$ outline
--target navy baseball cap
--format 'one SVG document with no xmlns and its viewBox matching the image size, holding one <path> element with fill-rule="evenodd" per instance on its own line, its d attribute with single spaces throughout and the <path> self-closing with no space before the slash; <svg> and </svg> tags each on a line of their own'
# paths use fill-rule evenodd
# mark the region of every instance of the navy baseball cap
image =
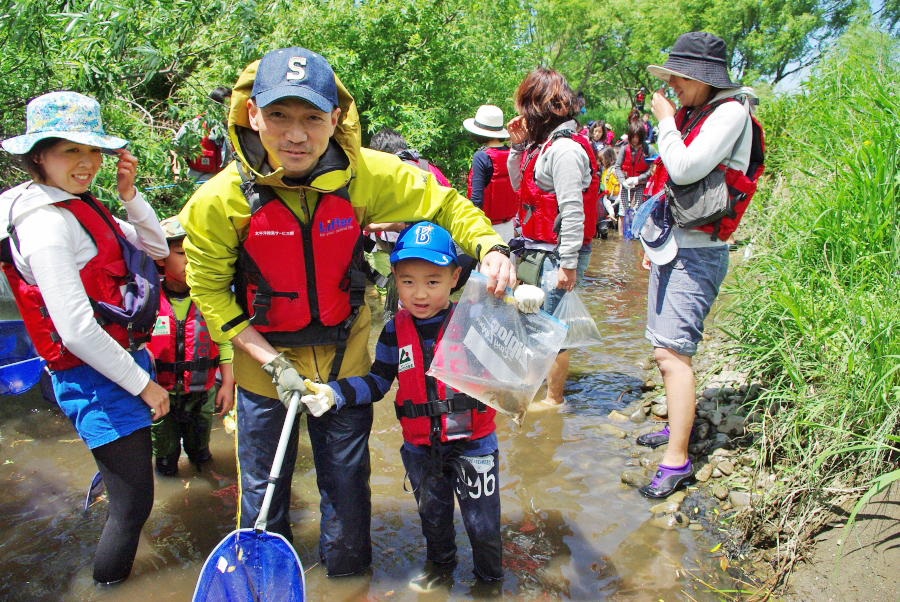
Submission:
<svg viewBox="0 0 900 602">
<path fill-rule="evenodd" d="M 321 55 L 300 47 L 292 47 L 272 51 L 264 55 L 258 65 L 251 96 L 258 106 L 264 107 L 284 97 L 293 97 L 305 100 L 323 112 L 330 112 L 339 106 L 338 95 L 334 72 L 328 62 Z"/>
<path fill-rule="evenodd" d="M 455 245 L 451 236 L 446 230 L 435 224 L 428 222 L 419 222 L 408 227 L 400 234 L 390 258 L 392 264 L 405 259 L 419 259 L 443 266 L 456 265 L 458 260 Z"/>
</svg>

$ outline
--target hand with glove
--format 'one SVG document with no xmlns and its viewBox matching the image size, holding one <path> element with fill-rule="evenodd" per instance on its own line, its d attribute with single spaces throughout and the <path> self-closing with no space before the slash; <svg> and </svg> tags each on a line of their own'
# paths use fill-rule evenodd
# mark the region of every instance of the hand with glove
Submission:
<svg viewBox="0 0 900 602">
<path fill-rule="evenodd" d="M 626 188 L 631 189 L 639 185 L 639 177 L 630 177 L 625 179 L 623 184 Z"/>
<path fill-rule="evenodd" d="M 315 417 L 320 417 L 327 411 L 336 404 L 335 392 L 329 385 L 317 383 L 306 378 L 305 383 L 306 388 L 314 394 L 309 395 L 305 395 L 301 398 L 301 402 L 306 406 L 311 414 Z"/>
<path fill-rule="evenodd" d="M 272 377 L 275 384 L 279 399 L 286 407 L 290 408 L 290 399 L 293 392 L 296 391 L 302 395 L 308 392 L 303 379 L 290 361 L 285 357 L 283 353 L 280 353 L 269 362 L 262 365 L 263 370 Z M 305 406 L 298 406 L 298 412 Z"/>
<path fill-rule="evenodd" d="M 518 310 L 524 313 L 535 313 L 540 310 L 545 298 L 545 294 L 543 290 L 536 286 L 525 284 L 521 284 L 514 290 L 514 296 Z"/>
</svg>

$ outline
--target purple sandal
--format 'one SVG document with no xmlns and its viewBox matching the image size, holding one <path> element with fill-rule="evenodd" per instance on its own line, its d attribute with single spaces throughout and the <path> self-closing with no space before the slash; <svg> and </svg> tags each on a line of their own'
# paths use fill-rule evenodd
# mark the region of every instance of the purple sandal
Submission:
<svg viewBox="0 0 900 602">
<path fill-rule="evenodd" d="M 676 491 L 680 486 L 685 485 L 693 479 L 694 471 L 690 459 L 681 467 L 670 467 L 660 464 L 656 473 L 650 484 L 644 486 L 639 489 L 640 493 L 646 497 L 655 499 L 667 497 Z"/>
<path fill-rule="evenodd" d="M 667 425 L 662 430 L 642 435 L 637 438 L 636 443 L 639 445 L 646 446 L 654 449 L 668 443 L 670 435 L 669 425 Z M 689 443 L 696 443 L 697 437 L 692 427 L 690 435 Z"/>
</svg>

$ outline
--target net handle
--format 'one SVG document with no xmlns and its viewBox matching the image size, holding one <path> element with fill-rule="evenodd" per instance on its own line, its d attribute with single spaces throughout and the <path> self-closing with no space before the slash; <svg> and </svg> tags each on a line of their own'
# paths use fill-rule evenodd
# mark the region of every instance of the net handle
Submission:
<svg viewBox="0 0 900 602">
<path fill-rule="evenodd" d="M 259 515 L 254 526 L 255 530 L 259 532 L 265 532 L 271 502 L 274 492 L 276 482 L 280 472 L 300 402 L 300 391 L 294 391 L 291 397 L 284 425 L 283 425 L 271 471 L 268 479 L 268 483 Z"/>
</svg>

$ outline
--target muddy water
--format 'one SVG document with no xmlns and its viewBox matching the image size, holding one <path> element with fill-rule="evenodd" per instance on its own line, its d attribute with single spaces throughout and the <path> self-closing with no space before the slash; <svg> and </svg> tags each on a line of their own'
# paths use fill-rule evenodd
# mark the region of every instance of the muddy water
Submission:
<svg viewBox="0 0 900 602">
<path fill-rule="evenodd" d="M 505 580 L 489 588 L 472 578 L 471 549 L 460 524 L 457 534 L 460 561 L 449 589 L 424 599 L 502 597 L 507 599 L 718 600 L 690 574 L 711 580 L 698 561 L 704 554 L 692 531 L 662 531 L 648 524 L 650 503 L 634 489 L 620 485 L 619 474 L 634 448 L 633 438 L 615 439 L 595 431 L 609 412 L 636 399 L 631 393 L 618 402 L 621 391 L 640 383 L 645 375 L 634 363 L 649 356 L 650 349 L 643 337 L 647 273 L 639 269 L 639 243 L 621 241 L 615 232 L 607 241 L 597 241 L 585 282 L 586 298 L 606 345 L 574 352 L 565 408 L 529 413 L 522 428 L 498 416 Z M 213 464 L 200 475 L 182 458 L 179 478 L 157 479 L 155 505 L 144 531 L 131 579 L 115 589 L 96 589 L 91 580 L 91 560 L 106 510 L 103 500 L 84 512 L 84 495 L 96 469 L 87 449 L 64 416 L 41 399 L 36 389 L 25 395 L 3 397 L 0 408 L 0 566 L 4 566 L 0 592 L 1 600 L 94 600 L 125 601 L 190 600 L 202 563 L 215 545 L 234 528 L 237 488 L 233 441 L 217 420 L 212 437 Z M 299 459 L 294 479 L 292 509 L 296 547 L 306 570 L 309 600 L 416 600 L 406 583 L 421 570 L 425 552 L 414 500 L 403 488 L 404 473 L 398 452 L 402 439 L 389 397 L 376 406 L 375 426 L 371 437 L 374 563 L 366 575 L 328 580 L 317 560 L 318 500 L 308 438 L 301 436 Z M 381 325 L 374 325 L 373 344 Z"/>
</svg>

